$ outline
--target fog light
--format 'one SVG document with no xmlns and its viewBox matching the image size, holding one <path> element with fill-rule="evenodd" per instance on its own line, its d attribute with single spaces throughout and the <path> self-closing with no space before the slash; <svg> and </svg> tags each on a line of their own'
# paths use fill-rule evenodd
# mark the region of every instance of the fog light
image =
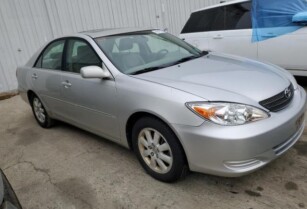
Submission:
<svg viewBox="0 0 307 209">
<path fill-rule="evenodd" d="M 236 171 L 245 171 L 255 169 L 262 166 L 264 163 L 264 162 L 257 159 L 248 159 L 250 160 L 240 161 L 225 161 L 224 164 L 226 168 Z"/>
</svg>

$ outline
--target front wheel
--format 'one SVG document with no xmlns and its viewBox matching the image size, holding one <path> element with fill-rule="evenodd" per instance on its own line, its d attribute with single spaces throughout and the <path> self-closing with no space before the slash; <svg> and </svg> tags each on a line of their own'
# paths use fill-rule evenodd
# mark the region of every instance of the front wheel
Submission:
<svg viewBox="0 0 307 209">
<path fill-rule="evenodd" d="M 37 96 L 33 96 L 32 100 L 31 101 L 31 105 L 34 116 L 39 125 L 44 128 L 49 128 L 54 124 L 54 120 L 50 118 L 43 105 L 39 98 Z"/>
<path fill-rule="evenodd" d="M 172 182 L 176 181 L 185 176 L 188 170 L 187 164 L 185 158 L 184 152 L 177 138 L 170 128 L 162 122 L 154 118 L 146 117 L 147 118 L 142 118 L 135 124 L 132 132 L 133 146 L 135 152 L 142 166 L 148 174 L 157 179 L 161 181 L 168 182 Z"/>
</svg>

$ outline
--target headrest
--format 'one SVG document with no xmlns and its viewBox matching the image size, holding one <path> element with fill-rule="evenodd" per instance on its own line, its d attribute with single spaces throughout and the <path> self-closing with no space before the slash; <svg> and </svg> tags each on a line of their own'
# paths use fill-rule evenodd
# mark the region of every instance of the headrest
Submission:
<svg viewBox="0 0 307 209">
<path fill-rule="evenodd" d="M 79 46 L 77 49 L 77 56 L 80 57 L 84 56 L 89 53 L 90 49 L 91 50 L 89 46 L 87 45 L 83 45 L 85 46 Z"/>
<path fill-rule="evenodd" d="M 99 60 L 92 49 L 91 48 L 90 46 L 86 45 L 84 46 L 79 46 L 77 49 L 77 59 L 79 59 L 78 62 L 84 63 L 88 63 L 92 64 L 100 62 L 99 61 Z"/>
<path fill-rule="evenodd" d="M 62 55 L 62 53 L 60 52 L 57 52 L 50 54 L 50 58 L 55 59 L 60 59 Z"/>
<path fill-rule="evenodd" d="M 133 44 L 134 42 L 132 38 L 124 38 L 120 39 L 119 45 L 119 49 L 120 51 L 131 50 L 133 48 Z"/>
</svg>

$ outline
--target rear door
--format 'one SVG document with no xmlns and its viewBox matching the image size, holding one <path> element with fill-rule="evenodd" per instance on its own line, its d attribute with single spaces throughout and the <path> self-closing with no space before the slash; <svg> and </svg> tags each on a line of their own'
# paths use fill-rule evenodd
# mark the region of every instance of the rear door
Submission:
<svg viewBox="0 0 307 209">
<path fill-rule="evenodd" d="M 307 27 L 306 27 L 289 34 L 274 38 L 259 42 L 258 41 L 259 55 L 259 60 L 273 63 L 289 70 L 295 75 L 306 76 L 307 74 L 307 63 L 306 59 L 307 55 Z M 268 28 L 268 35 L 274 36 L 274 28 Z"/>
<path fill-rule="evenodd" d="M 251 3 L 249 0 L 248 2 L 238 3 L 216 8 L 214 13 L 216 14 L 209 35 L 209 50 L 237 55 L 254 59 L 257 59 L 258 49 L 257 43 L 252 43 L 252 32 L 251 9 Z"/>
<path fill-rule="evenodd" d="M 117 99 L 116 94 L 115 79 L 105 80 L 96 78 L 90 79 L 83 79 L 80 73 L 81 68 L 87 66 L 97 66 L 102 67 L 102 61 L 88 42 L 79 38 L 70 38 L 67 43 L 62 80 L 62 85 L 61 89 L 62 95 L 65 101 L 65 108 L 63 114 L 66 120 L 91 131 L 115 140 L 119 139 L 119 128 L 117 118 L 116 101 Z"/>
<path fill-rule="evenodd" d="M 53 114 L 58 114 L 62 104 L 61 101 L 61 73 L 63 52 L 65 44 L 65 39 L 59 39 L 61 40 L 56 40 L 50 43 L 43 51 L 36 62 L 34 68 L 32 68 L 32 73 L 31 78 L 32 76 L 33 87 L 35 92 L 40 98 L 44 104 L 47 109 Z"/>
</svg>

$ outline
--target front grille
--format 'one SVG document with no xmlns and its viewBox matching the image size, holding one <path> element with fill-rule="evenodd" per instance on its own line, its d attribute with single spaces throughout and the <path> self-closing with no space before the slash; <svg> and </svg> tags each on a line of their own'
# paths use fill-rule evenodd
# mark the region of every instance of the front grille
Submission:
<svg viewBox="0 0 307 209">
<path fill-rule="evenodd" d="M 261 105 L 267 109 L 273 112 L 276 112 L 281 110 L 288 106 L 292 100 L 294 95 L 294 89 L 292 83 L 289 87 L 280 93 L 268 99 L 264 100 L 259 103 Z"/>
</svg>

